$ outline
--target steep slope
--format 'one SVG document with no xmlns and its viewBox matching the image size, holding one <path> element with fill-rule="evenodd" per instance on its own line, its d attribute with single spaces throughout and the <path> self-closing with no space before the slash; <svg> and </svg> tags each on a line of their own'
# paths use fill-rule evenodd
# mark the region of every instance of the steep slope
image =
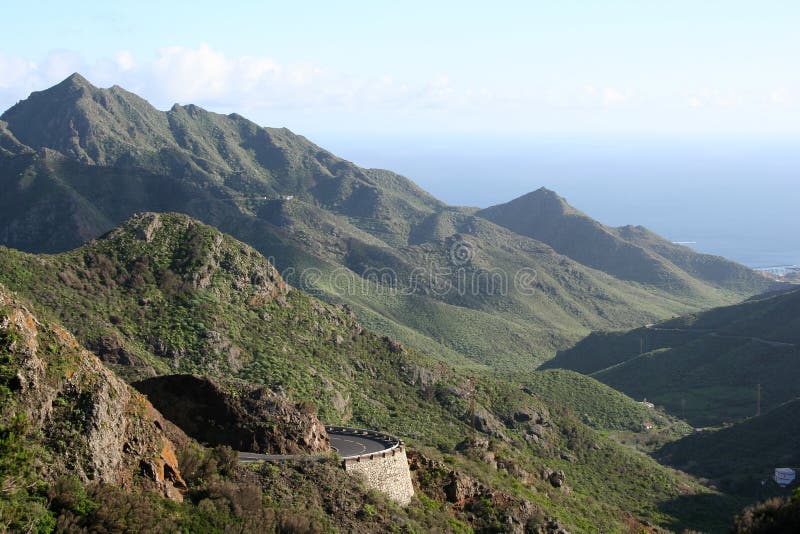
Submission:
<svg viewBox="0 0 800 534">
<path fill-rule="evenodd" d="M 705 284 L 734 291 L 764 290 L 770 286 L 768 281 L 746 267 L 718 257 L 697 253 L 685 247 L 676 245 L 641 227 L 630 226 L 615 228 L 605 226 L 572 207 L 554 192 L 542 188 L 507 203 L 481 210 L 476 214 L 515 232 L 547 243 L 557 251 L 583 264 L 596 268 L 620 279 L 663 288 L 678 294 L 702 294 L 709 291 Z"/>
<path fill-rule="evenodd" d="M 657 294 L 625 284 L 563 258 L 545 246 L 468 215 L 457 215 L 459 234 L 423 244 L 394 248 L 328 211 L 297 199 L 263 201 L 254 215 L 242 211 L 233 199 L 226 202 L 216 198 L 214 185 L 144 173 L 78 164 L 51 151 L 25 157 L 31 166 L 14 167 L 15 159 L 5 162 L 8 189 L 16 192 L 1 199 L 0 219 L 6 217 L 3 237 L 23 248 L 46 244 L 46 250 L 58 250 L 57 242 L 76 245 L 133 211 L 151 206 L 160 211 L 173 209 L 197 216 L 244 239 L 276 259 L 276 264 L 298 285 L 354 307 L 367 323 L 449 360 L 459 354 L 491 364 L 531 366 L 549 356 L 555 348 L 576 340 L 591 329 L 630 326 L 694 308 L 691 299 L 678 300 L 666 293 Z M 499 332 L 511 330 L 506 342 L 497 345 L 473 329 L 462 329 L 468 322 L 495 325 Z M 389 268 L 400 286 L 390 290 L 370 282 Z M 535 275 L 537 286 L 518 289 L 514 275 L 519 272 Z M 466 250 L 468 262 L 453 261 L 452 252 Z M 430 288 L 441 281 L 455 289 Z M 317 277 L 305 276 L 310 268 Z M 434 321 L 419 320 L 428 314 Z M 499 282 L 490 281 L 499 274 Z"/>
<path fill-rule="evenodd" d="M 629 328 L 709 306 L 727 304 L 759 291 L 762 281 L 746 277 L 738 287 L 716 286 L 694 278 L 665 260 L 629 243 L 626 248 L 642 253 L 670 282 L 622 280 L 562 255 L 546 245 L 475 216 L 473 210 L 447 207 L 402 177 L 388 171 L 358 168 L 287 130 L 262 128 L 238 115 L 218 115 L 188 104 L 160 112 L 142 99 L 118 87 L 98 89 L 76 74 L 55 87 L 33 94 L 2 115 L 0 173 L 0 243 L 31 252 L 62 252 L 101 235 L 139 211 L 184 212 L 237 237 L 271 258 L 288 281 L 329 301 L 349 305 L 367 325 L 439 358 L 465 366 L 528 370 L 595 329 Z M 606 248 L 602 238 L 591 246 Z"/>
<path fill-rule="evenodd" d="M 190 436 L 202 443 L 212 446 L 227 445 L 235 450 L 271 454 L 293 454 L 329 452 L 331 448 L 325 428 L 308 405 L 297 404 L 265 387 L 256 387 L 242 381 L 224 380 L 190 374 L 180 374 L 155 377 L 133 383 L 134 387 L 141 392 L 168 418 Z"/>
<path fill-rule="evenodd" d="M 105 368 L 97 358 L 81 347 L 74 337 L 59 326 L 40 321 L 13 295 L 0 284 L 0 458 L 3 501 L 0 506 L 4 519 L 15 516 L 14 503 L 35 508 L 41 506 L 37 499 L 27 494 L 36 478 L 52 483 L 61 477 L 69 475 L 84 483 L 92 482 L 109 484 L 132 490 L 157 491 L 173 500 L 182 501 L 186 485 L 179 470 L 174 444 L 165 432 L 169 424 L 146 399 Z M 171 427 L 172 435 L 181 433 Z"/>
<path fill-rule="evenodd" d="M 323 421 L 379 429 L 402 435 L 419 455 L 419 489 L 435 510 L 446 510 L 476 527 L 555 516 L 571 530 L 602 529 L 615 532 L 642 519 L 664 525 L 705 525 L 728 521 L 720 515 L 694 516 L 682 503 L 713 495 L 683 475 L 663 468 L 651 459 L 600 436 L 559 406 L 551 405 L 511 382 L 486 376 L 470 376 L 426 358 L 396 341 L 369 333 L 346 308 L 324 304 L 285 284 L 273 267 L 252 248 L 181 214 L 142 214 L 102 238 L 71 252 L 52 256 L 38 256 L 5 249 L 0 254 L 0 279 L 30 299 L 44 313 L 59 318 L 121 375 L 131 379 L 180 372 L 238 379 L 284 391 L 294 402 L 314 402 Z M 475 386 L 476 407 L 473 419 L 469 409 L 470 382 Z M 470 421 L 484 440 L 472 444 Z M 425 508 L 423 496 L 414 506 Z"/>
<path fill-rule="evenodd" d="M 646 397 L 676 415 L 683 415 L 696 426 L 716 425 L 726 421 L 736 421 L 755 414 L 759 401 L 762 410 L 767 411 L 800 395 L 800 390 L 794 378 L 800 370 L 798 356 L 800 309 L 800 289 L 749 300 L 737 305 L 713 309 L 699 314 L 686 316 L 624 333 L 599 333 L 591 335 L 571 349 L 561 353 L 543 367 L 572 369 L 589 375 L 636 398 Z"/>
<path fill-rule="evenodd" d="M 749 496 L 761 486 L 761 481 L 770 478 L 777 467 L 795 467 L 800 465 L 800 456 L 796 445 L 800 436 L 800 422 L 797 417 L 800 400 L 794 399 L 762 415 L 728 427 L 696 433 L 662 447 L 658 455 L 662 461 L 702 477 L 714 480 L 719 487 Z M 764 488 L 762 497 L 772 494 L 778 494 L 778 488 L 771 484 Z"/>
<path fill-rule="evenodd" d="M 651 408 L 590 377 L 571 371 L 559 369 L 554 369 L 519 375 L 513 377 L 537 396 L 548 403 L 564 406 L 582 419 L 584 423 L 598 430 L 629 431 L 639 433 L 645 430 L 652 430 L 652 433 L 665 431 L 676 437 L 690 432 L 691 428 L 683 422 Z"/>
<path fill-rule="evenodd" d="M 22 154 L 33 151 L 31 149 L 22 143 L 8 130 L 7 125 L 4 121 L 0 120 L 0 155 L 5 156 L 10 156 L 16 154 Z"/>
<path fill-rule="evenodd" d="M 262 128 L 236 114 L 226 116 L 208 112 L 194 105 L 176 106 L 166 112 L 159 111 L 143 99 L 116 86 L 109 89 L 97 89 L 77 73 L 55 86 L 34 94 L 3 113 L 2 119 L 21 143 L 36 150 L 49 148 L 81 163 L 139 170 L 154 174 L 175 176 L 227 188 L 238 197 L 272 197 L 293 195 L 350 218 L 393 241 L 408 233 L 410 224 L 442 205 L 409 181 L 388 171 L 366 170 L 340 159 L 285 129 Z"/>
</svg>

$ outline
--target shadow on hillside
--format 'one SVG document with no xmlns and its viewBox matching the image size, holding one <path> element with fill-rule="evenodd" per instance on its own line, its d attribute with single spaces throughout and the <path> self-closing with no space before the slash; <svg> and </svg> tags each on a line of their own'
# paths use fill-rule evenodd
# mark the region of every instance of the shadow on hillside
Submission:
<svg viewBox="0 0 800 534">
<path fill-rule="evenodd" d="M 660 504 L 659 511 L 676 519 L 672 522 L 661 525 L 675 532 L 682 532 L 686 529 L 711 533 L 720 533 L 729 532 L 735 516 L 749 503 L 744 499 L 722 494 L 700 494 L 696 495 L 684 495 Z"/>
</svg>

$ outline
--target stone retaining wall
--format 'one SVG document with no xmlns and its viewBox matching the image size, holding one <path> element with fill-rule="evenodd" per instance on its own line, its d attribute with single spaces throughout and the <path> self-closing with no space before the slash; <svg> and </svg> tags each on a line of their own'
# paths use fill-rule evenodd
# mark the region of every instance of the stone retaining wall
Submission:
<svg viewBox="0 0 800 534">
<path fill-rule="evenodd" d="M 402 506 L 409 504 L 414 493 L 407 457 L 404 446 L 402 444 L 396 448 L 371 455 L 364 455 L 354 458 L 343 459 L 343 466 L 346 471 L 363 477 L 368 488 L 380 491 Z"/>
</svg>

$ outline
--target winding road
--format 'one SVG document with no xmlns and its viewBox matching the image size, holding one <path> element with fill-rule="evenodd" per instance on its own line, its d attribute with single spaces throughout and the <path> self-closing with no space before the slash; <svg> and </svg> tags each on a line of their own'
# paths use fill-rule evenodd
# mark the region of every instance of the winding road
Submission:
<svg viewBox="0 0 800 534">
<path fill-rule="evenodd" d="M 359 435 L 352 432 L 339 432 L 335 430 L 329 430 L 328 435 L 332 448 L 344 459 L 353 458 L 358 456 L 379 453 L 395 447 L 397 442 L 391 439 L 385 439 L 377 435 Z M 248 452 L 239 452 L 239 460 L 245 463 L 301 459 L 313 459 L 319 456 L 302 454 L 292 455 L 271 455 Z"/>
<path fill-rule="evenodd" d="M 331 445 L 342 458 L 345 458 L 367 454 L 377 453 L 392 447 L 393 443 L 373 437 L 359 436 L 355 436 L 350 434 L 328 433 Z"/>
</svg>

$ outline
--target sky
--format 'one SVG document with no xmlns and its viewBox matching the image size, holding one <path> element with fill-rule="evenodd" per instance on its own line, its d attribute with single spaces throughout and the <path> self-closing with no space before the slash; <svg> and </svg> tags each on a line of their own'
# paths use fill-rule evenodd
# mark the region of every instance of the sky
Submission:
<svg viewBox="0 0 800 534">
<path fill-rule="evenodd" d="M 0 46 L 0 108 L 5 109 L 35 90 L 42 90 L 77 70 L 98 86 L 122 85 L 166 110 L 174 103 L 194 103 L 218 112 L 238 112 L 264 125 L 284 126 L 308 135 L 468 134 L 716 134 L 781 135 L 800 131 L 800 1 L 685 0 L 472 2 L 468 1 L 340 2 L 245 2 L 161 1 L 115 2 L 86 0 L 78 2 L 48 1 L 10 2 L 3 6 L 4 30 Z"/>
<path fill-rule="evenodd" d="M 166 110 L 176 103 L 192 103 L 220 113 L 237 112 L 264 126 L 287 127 L 356 164 L 395 169 L 450 204 L 488 206 L 547 185 L 590 215 L 607 224 L 642 224 L 671 239 L 695 242 L 692 247 L 756 266 L 800 264 L 800 234 L 796 230 L 796 206 L 800 204 L 800 6 L 798 0 L 634 0 L 470 1 L 228 1 L 41 1 L 5 2 L 0 50 L 0 110 L 79 71 L 100 88 L 118 84 Z"/>
</svg>

